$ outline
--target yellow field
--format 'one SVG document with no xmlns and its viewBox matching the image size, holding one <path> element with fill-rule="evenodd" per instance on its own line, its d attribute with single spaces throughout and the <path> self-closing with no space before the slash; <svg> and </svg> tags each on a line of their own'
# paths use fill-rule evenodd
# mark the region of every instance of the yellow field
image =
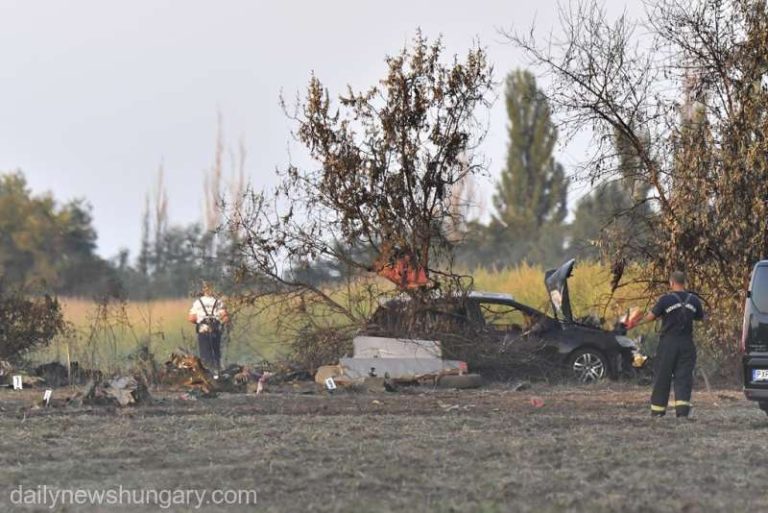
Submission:
<svg viewBox="0 0 768 513">
<path fill-rule="evenodd" d="M 569 289 L 574 316 L 579 317 L 595 313 L 608 321 L 612 321 L 624 314 L 627 308 L 633 307 L 648 308 L 649 298 L 641 285 L 622 286 L 612 295 L 610 290 L 611 276 L 609 269 L 603 265 L 591 263 L 577 264 L 569 283 Z M 479 270 L 473 274 L 475 290 L 510 293 L 519 301 L 546 311 L 551 308 L 544 284 L 544 270 L 538 266 L 529 266 L 524 264 L 516 268 L 500 271 Z M 628 271 L 623 282 L 632 277 L 632 271 Z"/>
<path fill-rule="evenodd" d="M 37 362 L 56 360 L 66 362 L 68 358 L 85 366 L 113 371 L 130 364 L 132 356 L 142 346 L 148 347 L 158 361 L 163 362 L 170 353 L 178 348 L 196 351 L 197 343 L 193 325 L 187 322 L 187 314 L 192 302 L 188 298 L 139 302 L 116 303 L 101 305 L 91 300 L 76 298 L 61 298 L 65 319 L 72 327 L 67 335 L 59 337 L 47 348 L 36 352 L 31 359 Z M 248 316 L 247 312 L 236 317 L 232 327 L 225 339 L 224 356 L 226 361 L 251 362 L 273 357 L 280 352 L 275 330 L 270 328 L 275 323 L 265 322 L 265 316 Z"/>
<path fill-rule="evenodd" d="M 65 298 L 62 301 L 66 320 L 73 326 L 69 334 L 58 338 L 51 346 L 32 355 L 33 360 L 39 362 L 54 360 L 66 362 L 68 357 L 86 366 L 112 371 L 130 364 L 132 353 L 142 346 L 147 346 L 160 363 L 172 352 L 179 347 L 196 350 L 196 339 L 193 326 L 186 321 L 190 298 L 100 305 L 90 300 Z M 287 352 L 287 344 L 295 335 L 295 329 L 279 325 L 275 311 L 257 312 L 252 308 L 239 311 L 234 317 L 232 328 L 227 337 L 224 350 L 225 361 L 245 363 L 274 358 Z M 576 266 L 570 288 L 574 314 L 580 316 L 596 313 L 610 324 L 632 306 L 648 307 L 642 288 L 638 286 L 620 288 L 613 297 L 610 293 L 610 272 L 603 266 L 589 263 Z M 474 289 L 479 290 L 510 293 L 519 301 L 546 311 L 550 309 L 543 282 L 543 270 L 539 267 L 523 265 L 517 268 L 496 272 L 481 270 L 474 274 Z M 334 296 L 344 296 L 351 291 L 336 290 Z"/>
</svg>

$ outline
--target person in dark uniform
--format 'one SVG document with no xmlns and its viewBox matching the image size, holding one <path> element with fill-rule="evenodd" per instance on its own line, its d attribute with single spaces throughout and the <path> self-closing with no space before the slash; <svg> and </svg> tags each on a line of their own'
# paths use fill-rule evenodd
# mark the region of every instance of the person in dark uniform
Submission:
<svg viewBox="0 0 768 513">
<path fill-rule="evenodd" d="M 691 410 L 691 395 L 693 383 L 693 373 L 696 361 L 696 349 L 693 339 L 693 322 L 704 319 L 704 310 L 701 302 L 696 295 L 685 290 L 686 278 L 685 273 L 678 271 L 672 273 L 670 279 L 670 292 L 660 297 L 654 307 L 643 317 L 640 311 L 628 321 L 627 329 L 631 329 L 644 323 L 662 319 L 661 334 L 657 354 L 656 372 L 651 399 L 651 415 L 659 417 L 665 415 L 669 399 L 670 389 L 674 381 L 675 407 L 676 417 L 688 417 Z"/>
</svg>

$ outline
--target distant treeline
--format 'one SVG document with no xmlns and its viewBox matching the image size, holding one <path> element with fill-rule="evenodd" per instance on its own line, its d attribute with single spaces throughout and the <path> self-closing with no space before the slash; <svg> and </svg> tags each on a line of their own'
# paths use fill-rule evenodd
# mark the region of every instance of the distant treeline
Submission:
<svg viewBox="0 0 768 513">
<path fill-rule="evenodd" d="M 60 295 L 93 297 L 107 295 L 138 299 L 185 296 L 199 288 L 202 280 L 222 282 L 231 262 L 231 242 L 226 234 L 204 230 L 199 224 L 184 226 L 167 226 L 162 212 L 155 230 L 150 234 L 149 211 L 144 214 L 144 235 L 139 253 L 134 259 L 127 249 L 111 259 L 104 259 L 96 253 L 97 233 L 93 226 L 90 206 L 82 199 L 59 204 L 51 194 L 36 195 L 30 190 L 22 172 L 0 175 L 0 283 L 4 289 L 20 289 L 31 292 L 52 292 Z"/>
</svg>

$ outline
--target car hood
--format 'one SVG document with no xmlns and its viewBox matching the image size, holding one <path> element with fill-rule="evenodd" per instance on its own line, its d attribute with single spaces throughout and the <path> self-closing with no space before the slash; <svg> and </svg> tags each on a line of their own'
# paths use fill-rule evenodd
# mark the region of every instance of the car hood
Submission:
<svg viewBox="0 0 768 513">
<path fill-rule="evenodd" d="M 554 312 L 554 317 L 559 320 L 563 320 L 567 322 L 573 322 L 573 318 L 568 289 L 568 278 L 572 275 L 572 271 L 575 264 L 575 259 L 571 259 L 558 268 L 546 271 L 545 276 L 545 284 Z"/>
</svg>

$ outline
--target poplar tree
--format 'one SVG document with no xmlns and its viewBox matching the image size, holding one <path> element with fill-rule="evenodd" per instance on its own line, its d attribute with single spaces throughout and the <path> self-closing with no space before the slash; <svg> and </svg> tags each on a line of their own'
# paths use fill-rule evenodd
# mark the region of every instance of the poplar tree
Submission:
<svg viewBox="0 0 768 513">
<path fill-rule="evenodd" d="M 505 251 L 506 261 L 494 262 L 498 264 L 511 264 L 521 260 L 552 262 L 559 259 L 562 248 L 562 226 L 567 214 L 567 202 L 568 182 L 562 165 L 555 160 L 553 154 L 558 135 L 557 130 L 551 118 L 551 111 L 548 101 L 538 88 L 534 76 L 526 70 L 516 70 L 507 77 L 505 96 L 507 113 L 509 118 L 508 133 L 509 138 L 506 164 L 497 185 L 493 201 L 496 212 L 489 228 L 497 243 L 508 246 Z"/>
</svg>

